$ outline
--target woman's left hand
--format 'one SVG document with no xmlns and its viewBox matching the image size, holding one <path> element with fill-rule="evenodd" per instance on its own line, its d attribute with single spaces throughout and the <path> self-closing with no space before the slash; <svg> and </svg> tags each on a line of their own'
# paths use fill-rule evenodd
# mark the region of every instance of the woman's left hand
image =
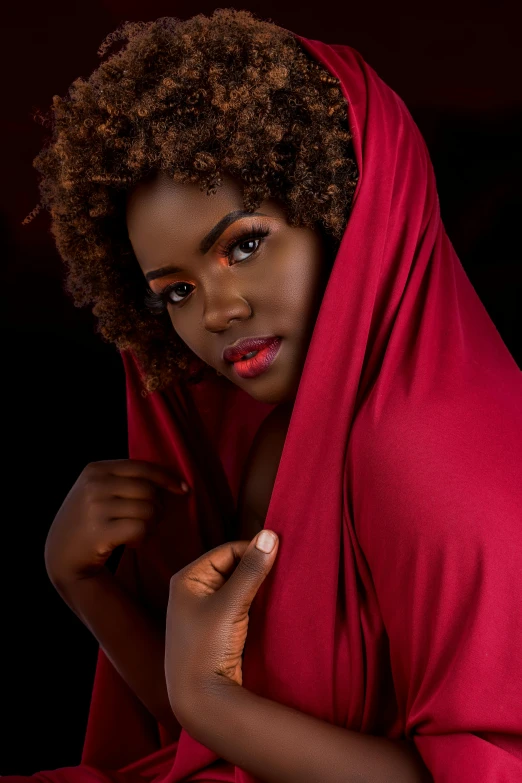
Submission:
<svg viewBox="0 0 522 783">
<path fill-rule="evenodd" d="M 277 555 L 279 538 L 274 532 L 275 545 L 270 553 L 265 553 L 255 546 L 263 531 L 249 541 L 228 542 L 206 553 L 176 573 L 171 579 L 166 621 L 165 672 L 170 706 L 178 719 L 196 706 L 198 693 L 211 693 L 224 683 L 242 686 L 242 657 L 248 629 L 249 609 L 259 588 L 270 571 Z"/>
</svg>

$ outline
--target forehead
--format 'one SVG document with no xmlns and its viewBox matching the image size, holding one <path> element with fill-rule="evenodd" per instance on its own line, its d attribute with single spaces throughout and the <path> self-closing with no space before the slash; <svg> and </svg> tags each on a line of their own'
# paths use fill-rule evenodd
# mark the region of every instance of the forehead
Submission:
<svg viewBox="0 0 522 783">
<path fill-rule="evenodd" d="M 186 251 L 195 253 L 202 236 L 208 232 L 229 212 L 244 208 L 241 183 L 229 176 L 223 176 L 223 182 L 214 193 L 207 195 L 206 190 L 201 188 L 199 183 L 176 183 L 162 171 L 150 179 L 139 183 L 128 194 L 126 206 L 126 218 L 129 237 L 141 267 L 158 266 L 171 254 L 175 243 L 178 250 L 181 242 L 186 243 Z M 277 201 L 269 199 L 262 202 L 262 211 L 274 217 L 284 218 L 284 209 Z"/>
<path fill-rule="evenodd" d="M 188 216 L 205 218 L 220 217 L 224 211 L 243 207 L 242 192 L 239 182 L 230 177 L 223 177 L 223 183 L 214 194 L 207 195 L 206 190 L 201 190 L 199 183 L 176 183 L 164 172 L 159 172 L 153 178 L 140 182 L 132 189 L 127 198 L 126 215 L 129 231 L 139 231 L 147 224 L 160 222 L 166 219 L 170 220 L 184 219 Z"/>
</svg>

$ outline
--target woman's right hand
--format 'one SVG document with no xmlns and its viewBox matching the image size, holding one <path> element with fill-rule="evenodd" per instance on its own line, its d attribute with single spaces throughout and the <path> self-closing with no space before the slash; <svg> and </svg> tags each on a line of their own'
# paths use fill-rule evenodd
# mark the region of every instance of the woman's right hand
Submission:
<svg viewBox="0 0 522 783">
<path fill-rule="evenodd" d="M 51 582 L 56 586 L 66 586 L 76 581 L 92 577 L 100 572 L 114 549 L 122 544 L 137 548 L 154 525 L 161 507 L 160 493 L 162 489 L 183 495 L 187 491 L 163 468 L 151 462 L 132 459 L 94 461 L 86 466 L 69 492 L 54 519 L 46 540 L 44 553 L 46 569 Z"/>
</svg>

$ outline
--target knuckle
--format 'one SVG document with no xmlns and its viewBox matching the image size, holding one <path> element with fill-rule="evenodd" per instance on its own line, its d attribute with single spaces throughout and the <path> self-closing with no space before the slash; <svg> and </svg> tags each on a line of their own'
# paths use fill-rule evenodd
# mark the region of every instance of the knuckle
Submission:
<svg viewBox="0 0 522 783">
<path fill-rule="evenodd" d="M 85 476 L 83 482 L 83 493 L 86 500 L 90 502 L 94 502 L 99 496 L 100 492 L 100 487 L 101 483 L 100 476 L 92 473 Z"/>
<path fill-rule="evenodd" d="M 87 503 L 94 503 L 96 500 L 96 487 L 95 483 L 91 480 L 85 480 L 83 487 L 83 495 Z"/>
<path fill-rule="evenodd" d="M 83 487 L 90 487 L 95 486 L 98 482 L 100 478 L 100 473 L 98 469 L 94 467 L 95 463 L 90 463 L 82 472 L 80 476 L 80 482 Z"/>
<path fill-rule="evenodd" d="M 174 600 L 174 597 L 177 592 L 177 590 L 179 579 L 179 575 L 180 574 L 176 573 L 175 574 L 171 576 L 169 583 L 169 595 L 172 600 Z"/>
</svg>

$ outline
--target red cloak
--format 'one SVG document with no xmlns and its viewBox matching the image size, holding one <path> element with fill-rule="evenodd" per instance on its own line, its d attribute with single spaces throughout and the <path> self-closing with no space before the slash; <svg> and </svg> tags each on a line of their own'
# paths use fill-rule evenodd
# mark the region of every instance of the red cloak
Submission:
<svg viewBox="0 0 522 783">
<path fill-rule="evenodd" d="M 265 523 L 281 537 L 277 560 L 252 604 L 243 664 L 243 684 L 247 689 L 353 731 L 413 740 L 436 783 L 514 783 L 522 779 L 522 375 L 466 275 L 442 224 L 434 173 L 426 145 L 405 104 L 352 47 L 296 38 L 342 82 L 360 175 L 352 209 L 315 324 Z M 131 353 L 122 352 L 127 382 L 129 457 L 153 461 L 184 477 L 193 490 L 189 497 L 172 496 L 156 535 L 138 550 L 125 549 L 116 574 L 160 618 L 166 611 L 170 576 L 208 550 L 229 540 L 243 464 L 258 426 L 274 406 L 259 403 L 225 378 L 210 374 L 198 385 L 179 384 L 143 398 L 139 367 Z M 53 783 L 216 780 L 251 783 L 256 779 L 222 759 L 184 732 L 172 738 L 158 725 L 100 651 L 81 765 L 35 775 Z"/>
</svg>

